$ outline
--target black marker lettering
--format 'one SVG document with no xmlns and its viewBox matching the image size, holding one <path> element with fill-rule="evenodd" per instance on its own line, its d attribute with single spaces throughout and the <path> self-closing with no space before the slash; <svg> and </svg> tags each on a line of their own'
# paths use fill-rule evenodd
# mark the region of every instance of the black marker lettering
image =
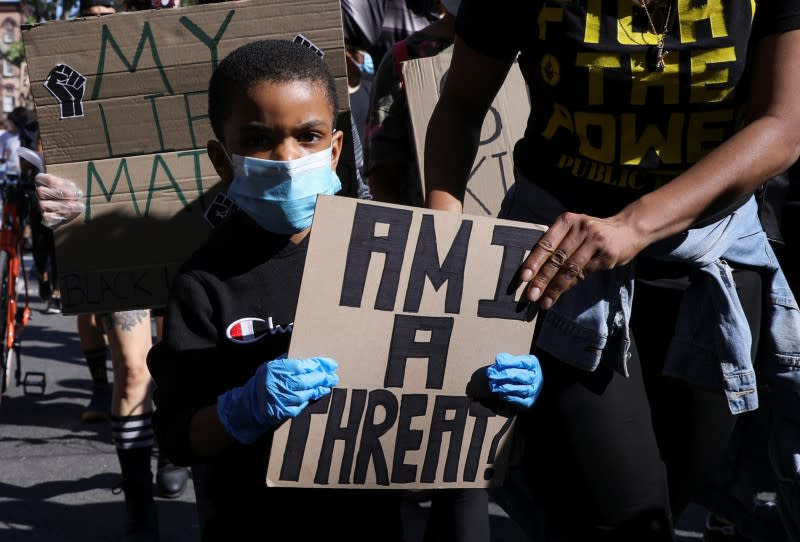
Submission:
<svg viewBox="0 0 800 542">
<path fill-rule="evenodd" d="M 352 467 L 353 456 L 357 441 L 358 431 L 363 415 L 367 394 L 367 390 L 351 390 L 351 403 L 346 426 L 341 426 L 348 390 L 333 388 L 331 396 L 331 402 L 320 452 L 318 467 L 314 479 L 315 483 L 324 485 L 328 484 L 331 460 L 335 442 L 339 440 L 343 441 L 345 449 L 340 467 L 339 484 L 348 484 Z"/>
<path fill-rule="evenodd" d="M 406 452 L 420 449 L 424 431 L 419 429 L 412 430 L 410 426 L 413 418 L 425 415 L 429 396 L 422 394 L 404 394 L 401 399 L 400 410 L 398 418 L 396 438 L 392 467 L 392 483 L 402 484 L 414 482 L 416 478 L 417 466 L 405 463 Z"/>
<path fill-rule="evenodd" d="M 308 406 L 297 416 L 291 420 L 290 427 L 280 472 L 279 479 L 285 481 L 299 481 L 304 454 L 308 439 L 312 415 L 327 413 L 330 401 L 332 395 L 326 395 Z M 330 456 L 327 460 L 326 472 L 330 470 Z M 326 459 L 321 457 L 320 462 Z"/>
<path fill-rule="evenodd" d="M 399 209 L 363 204 L 358 204 L 356 208 L 349 245 L 340 299 L 340 306 L 361 307 L 363 292 L 372 255 L 374 252 L 386 254 L 386 258 L 374 309 L 390 311 L 394 308 L 406 243 L 413 215 L 410 210 Z M 375 236 L 375 224 L 386 224 L 390 227 L 387 236 Z"/>
<path fill-rule="evenodd" d="M 408 358 L 422 358 L 428 360 L 428 368 L 426 382 L 426 387 L 430 389 L 442 389 L 443 385 L 450 339 L 454 322 L 453 317 L 432 317 L 396 315 L 394 325 L 384 383 L 384 388 L 403 387 L 406 365 Z M 430 332 L 430 338 L 429 342 L 416 342 L 416 335 L 418 331 Z"/>
<path fill-rule="evenodd" d="M 472 224 L 472 220 L 463 220 L 448 253 L 440 267 L 439 262 L 436 233 L 433 215 L 423 215 L 412 267 L 410 272 L 404 308 L 404 312 L 419 312 L 420 306 L 425 284 L 426 276 L 437 291 L 447 282 L 447 289 L 445 301 L 445 313 L 459 314 L 464 282 L 464 273 Z"/>
<path fill-rule="evenodd" d="M 502 263 L 497 283 L 494 300 L 480 300 L 478 306 L 478 316 L 484 318 L 499 318 L 513 320 L 526 320 L 526 311 L 522 310 L 515 298 L 516 294 L 517 274 L 527 251 L 531 249 L 542 235 L 542 231 L 508 226 L 496 225 L 493 233 L 492 244 L 504 247 Z"/>
<path fill-rule="evenodd" d="M 386 390 L 372 390 L 369 394 L 361 435 L 361 440 L 356 460 L 356 464 L 353 482 L 357 484 L 364 484 L 366 480 L 367 468 L 371 461 L 375 470 L 376 484 L 381 485 L 389 485 L 388 468 L 383 450 L 379 439 L 394 425 L 398 414 L 398 401 L 394 394 Z M 379 408 L 382 412 L 382 416 L 375 416 Z M 376 417 L 384 420 L 379 423 L 375 422 Z"/>
<path fill-rule="evenodd" d="M 471 400 L 465 396 L 436 396 L 424 462 L 420 479 L 424 483 L 432 483 L 437 481 L 436 475 L 444 432 L 450 433 L 449 444 L 442 481 L 447 482 L 457 482 L 459 460 L 467 416 Z M 454 414 L 452 419 L 448 419 L 448 413 Z"/>
</svg>

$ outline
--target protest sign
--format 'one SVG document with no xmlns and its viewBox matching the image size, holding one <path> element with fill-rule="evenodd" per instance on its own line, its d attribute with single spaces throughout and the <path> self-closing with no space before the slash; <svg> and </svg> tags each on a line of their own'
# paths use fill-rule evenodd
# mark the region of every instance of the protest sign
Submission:
<svg viewBox="0 0 800 542">
<path fill-rule="evenodd" d="M 257 39 L 297 39 L 319 49 L 336 77 L 340 111 L 339 128 L 349 134 L 349 111 L 340 6 L 337 0 L 240 0 L 192 7 L 133 12 L 69 21 L 55 21 L 26 27 L 23 36 L 48 172 L 75 181 L 84 192 L 86 209 L 82 216 L 56 231 L 57 255 L 64 313 L 98 312 L 164 306 L 171 278 L 182 261 L 207 237 L 211 227 L 205 215 L 224 215 L 225 203 L 215 199 L 222 188 L 204 147 L 214 136 L 207 116 L 207 87 L 213 69 L 232 49 Z M 354 170 L 352 152 L 344 149 L 340 176 L 346 187 Z"/>
<path fill-rule="evenodd" d="M 484 216 L 497 216 L 503 197 L 514 181 L 513 168 L 513 146 L 523 136 L 530 110 L 530 104 L 525 83 L 515 63 L 488 112 L 482 128 L 477 154 L 471 170 L 464 201 L 464 213 Z M 450 48 L 433 57 L 410 60 L 403 63 L 402 71 L 412 124 L 418 163 L 424 192 L 424 159 L 425 139 L 428 123 L 438 99 L 452 56 Z"/>
<path fill-rule="evenodd" d="M 534 327 L 534 306 L 520 301 L 522 290 L 515 281 L 521 263 L 546 228 L 537 225 L 331 196 L 318 196 L 289 353 L 290 357 L 328 356 L 338 360 L 340 381 L 333 391 L 278 428 L 274 434 L 267 477 L 267 485 L 305 487 L 411 488 L 486 487 L 501 482 L 508 460 L 514 417 L 488 390 L 484 372 L 499 352 L 529 353 Z"/>
</svg>

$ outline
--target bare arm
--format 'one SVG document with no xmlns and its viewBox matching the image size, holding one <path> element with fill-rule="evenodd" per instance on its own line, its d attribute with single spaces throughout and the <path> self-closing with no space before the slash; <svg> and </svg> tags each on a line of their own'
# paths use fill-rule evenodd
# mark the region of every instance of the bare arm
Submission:
<svg viewBox="0 0 800 542">
<path fill-rule="evenodd" d="M 477 151 L 482 124 L 489 108 L 513 64 L 513 58 L 499 60 L 479 54 L 456 36 L 453 54 L 446 81 L 439 100 L 430 119 L 426 136 L 425 155 L 425 171 L 426 203 L 429 208 L 461 212 L 469 172 Z"/>
<path fill-rule="evenodd" d="M 539 301 L 542 308 L 548 308 L 585 274 L 626 264 L 646 246 L 689 228 L 698 221 L 750 194 L 770 177 L 786 169 L 796 161 L 800 152 L 800 102 L 797 98 L 797 90 L 800 86 L 800 30 L 763 38 L 754 54 L 754 82 L 748 107 L 749 124 L 673 181 L 633 202 L 616 215 L 605 220 L 567 212 L 559 217 L 539 242 L 523 265 L 520 278 L 529 283 L 527 294 L 530 301 Z"/>
<path fill-rule="evenodd" d="M 674 181 L 635 202 L 621 213 L 626 218 L 653 242 L 686 229 L 698 221 L 748 195 L 769 178 L 787 169 L 796 161 L 800 152 L 800 102 L 797 98 L 797 90 L 800 86 L 800 60 L 800 30 L 789 33 L 767 37 L 759 44 L 753 63 L 755 69 L 750 100 L 748 104 L 749 124 Z"/>
</svg>

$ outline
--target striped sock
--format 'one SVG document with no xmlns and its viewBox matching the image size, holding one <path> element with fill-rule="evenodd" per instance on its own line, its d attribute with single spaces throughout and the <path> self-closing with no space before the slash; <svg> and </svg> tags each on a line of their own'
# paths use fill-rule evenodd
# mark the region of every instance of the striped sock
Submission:
<svg viewBox="0 0 800 542">
<path fill-rule="evenodd" d="M 124 495 L 126 510 L 126 533 L 132 534 L 141 531 L 145 533 L 157 533 L 157 522 L 152 483 L 151 456 L 154 438 L 151 421 L 152 412 L 133 416 L 111 416 L 112 438 L 115 445 L 121 471 L 122 481 L 121 485 Z M 148 538 L 148 540 L 155 540 L 158 538 Z"/>
<path fill-rule="evenodd" d="M 142 414 L 130 416 L 111 416 L 112 440 L 118 450 L 127 450 L 146 447 L 152 447 L 154 443 L 154 435 L 152 427 L 152 412 L 148 412 Z"/>
</svg>

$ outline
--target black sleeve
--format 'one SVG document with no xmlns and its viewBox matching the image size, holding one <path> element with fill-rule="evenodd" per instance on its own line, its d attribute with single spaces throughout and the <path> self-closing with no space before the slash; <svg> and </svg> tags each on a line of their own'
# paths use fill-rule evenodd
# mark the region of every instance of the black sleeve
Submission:
<svg viewBox="0 0 800 542">
<path fill-rule="evenodd" d="M 800 28 L 800 0 L 758 0 L 756 10 L 753 27 L 753 38 L 756 39 L 767 35 L 780 33 Z"/>
<path fill-rule="evenodd" d="M 344 40 L 346 45 L 371 52 L 380 39 L 385 10 L 384 1 L 378 0 L 341 0 L 341 6 Z"/>
<path fill-rule="evenodd" d="M 495 0 L 462 0 L 458 12 L 456 26 L 456 34 L 473 49 L 482 54 L 497 58 L 514 58 L 531 32 L 537 32 L 535 13 L 536 5 L 541 3 L 528 0 L 503 0 L 500 4 Z"/>
<path fill-rule="evenodd" d="M 164 320 L 164 332 L 162 340 L 152 347 L 148 355 L 147 363 L 155 384 L 154 395 L 154 426 L 159 444 L 175 464 L 188 465 L 198 461 L 191 451 L 189 436 L 189 425 L 195 413 L 203 407 L 215 404 L 219 389 L 214 383 L 219 377 L 219 370 L 216 329 L 211 320 L 211 304 L 201 282 L 190 274 L 178 275 L 171 290 Z"/>
</svg>

